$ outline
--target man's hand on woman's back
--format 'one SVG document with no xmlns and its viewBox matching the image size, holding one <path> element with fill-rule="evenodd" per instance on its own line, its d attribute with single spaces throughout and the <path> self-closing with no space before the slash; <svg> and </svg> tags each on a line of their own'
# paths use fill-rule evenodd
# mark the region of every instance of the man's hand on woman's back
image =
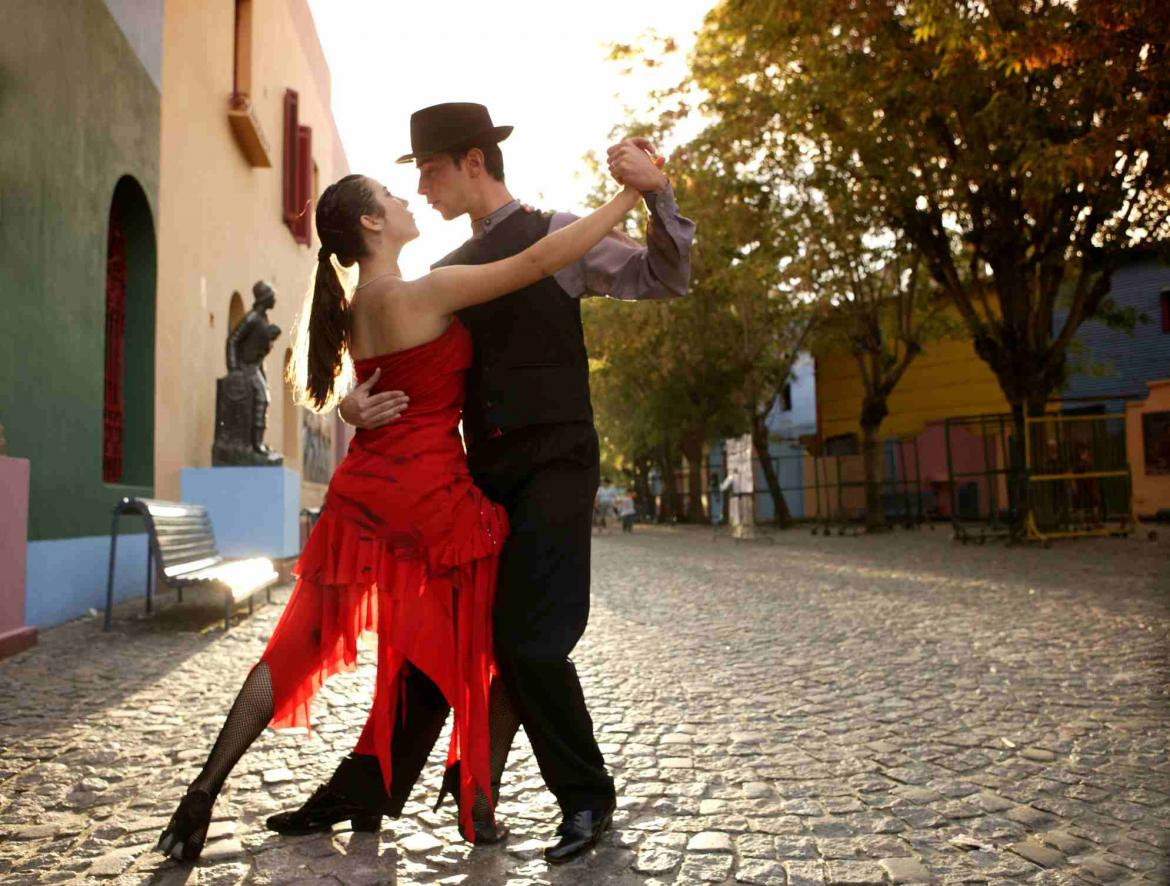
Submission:
<svg viewBox="0 0 1170 886">
<path fill-rule="evenodd" d="M 356 386 L 342 401 L 339 406 L 339 413 L 345 422 L 357 428 L 369 429 L 383 426 L 399 418 L 408 406 L 409 398 L 403 391 L 389 391 L 377 393 L 370 393 L 382 375 L 379 367 L 366 381 Z"/>
</svg>

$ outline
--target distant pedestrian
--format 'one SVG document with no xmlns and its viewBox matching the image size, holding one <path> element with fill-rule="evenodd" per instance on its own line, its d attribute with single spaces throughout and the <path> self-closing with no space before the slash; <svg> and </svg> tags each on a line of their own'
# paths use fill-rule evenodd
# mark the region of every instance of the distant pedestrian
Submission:
<svg viewBox="0 0 1170 886">
<path fill-rule="evenodd" d="M 594 512 L 594 525 L 604 532 L 608 524 L 609 519 L 615 515 L 614 503 L 618 495 L 618 490 L 612 483 L 609 478 L 603 478 L 596 494 Z"/>
<path fill-rule="evenodd" d="M 632 532 L 633 527 L 636 517 L 636 508 L 633 490 L 627 489 L 616 498 L 615 507 L 620 518 L 623 532 L 627 533 Z"/>
</svg>

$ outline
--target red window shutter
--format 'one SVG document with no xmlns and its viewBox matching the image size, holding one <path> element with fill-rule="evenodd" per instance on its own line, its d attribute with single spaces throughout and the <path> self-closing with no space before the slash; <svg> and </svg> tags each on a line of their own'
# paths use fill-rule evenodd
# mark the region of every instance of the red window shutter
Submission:
<svg viewBox="0 0 1170 886">
<path fill-rule="evenodd" d="M 294 226 L 301 207 L 297 205 L 298 175 L 298 93 L 291 89 L 285 91 L 284 106 L 283 158 L 282 178 L 283 218 L 286 224 L 297 234 Z"/>
<path fill-rule="evenodd" d="M 125 299 L 127 271 L 124 234 L 117 213 L 112 208 L 110 216 L 107 255 L 107 291 L 103 420 L 102 471 L 103 482 L 116 483 L 121 480 L 123 468 L 124 403 L 123 394 L 125 309 Z"/>
<path fill-rule="evenodd" d="M 312 169 L 311 128 L 307 126 L 299 126 L 297 131 L 296 154 L 296 163 L 297 169 L 295 194 L 298 213 L 292 229 L 297 242 L 306 245 L 310 243 L 312 211 Z"/>
</svg>

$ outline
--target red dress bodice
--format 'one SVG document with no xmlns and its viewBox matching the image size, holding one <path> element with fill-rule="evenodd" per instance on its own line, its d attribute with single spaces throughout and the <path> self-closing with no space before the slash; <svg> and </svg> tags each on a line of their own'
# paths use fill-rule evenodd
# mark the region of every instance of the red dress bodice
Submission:
<svg viewBox="0 0 1170 886">
<path fill-rule="evenodd" d="M 346 456 L 336 470 L 326 498 L 326 509 L 382 537 L 399 555 L 422 555 L 433 567 L 454 565 L 489 553 L 492 541 L 500 541 L 507 528 L 503 509 L 489 502 L 472 482 L 458 428 L 463 406 L 466 376 L 473 355 L 470 335 L 457 319 L 437 338 L 407 350 L 355 361 L 356 380 L 363 382 L 379 367 L 383 372 L 374 391 L 401 390 L 410 397 L 409 407 L 399 419 L 381 428 L 356 431 Z"/>
</svg>

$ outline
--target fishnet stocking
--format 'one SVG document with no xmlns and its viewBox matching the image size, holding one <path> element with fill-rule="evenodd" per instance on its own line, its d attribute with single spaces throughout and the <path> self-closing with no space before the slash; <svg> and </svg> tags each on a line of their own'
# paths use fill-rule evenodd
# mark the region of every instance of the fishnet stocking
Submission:
<svg viewBox="0 0 1170 886">
<path fill-rule="evenodd" d="M 205 790 L 213 797 L 217 796 L 229 774 L 243 754 L 263 731 L 273 717 L 273 693 L 269 669 L 266 661 L 261 661 L 251 670 L 235 700 L 205 764 L 202 770 L 192 784 L 191 789 Z"/>
<path fill-rule="evenodd" d="M 491 755 L 490 764 L 493 806 L 498 803 L 501 779 L 512 744 L 520 722 L 502 680 L 497 678 L 492 683 L 489 695 L 489 726 Z M 482 792 L 478 791 L 472 809 L 473 819 L 477 826 L 492 823 L 492 813 Z"/>
</svg>

